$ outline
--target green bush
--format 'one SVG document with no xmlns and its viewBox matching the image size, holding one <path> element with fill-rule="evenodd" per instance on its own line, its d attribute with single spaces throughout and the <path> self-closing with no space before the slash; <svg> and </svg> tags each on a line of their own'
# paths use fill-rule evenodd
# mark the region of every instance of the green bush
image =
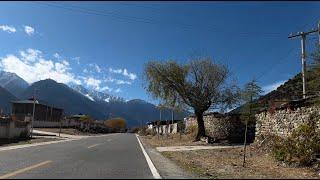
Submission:
<svg viewBox="0 0 320 180">
<path fill-rule="evenodd" d="M 277 160 L 286 162 L 290 164 L 297 164 L 301 166 L 306 166 L 312 164 L 315 155 L 320 153 L 320 134 L 317 129 L 316 122 L 319 121 L 319 115 L 314 113 L 310 116 L 310 120 L 308 122 L 301 124 L 298 128 L 293 131 L 290 137 L 284 139 L 277 137 L 273 139 L 272 154 Z"/>
</svg>

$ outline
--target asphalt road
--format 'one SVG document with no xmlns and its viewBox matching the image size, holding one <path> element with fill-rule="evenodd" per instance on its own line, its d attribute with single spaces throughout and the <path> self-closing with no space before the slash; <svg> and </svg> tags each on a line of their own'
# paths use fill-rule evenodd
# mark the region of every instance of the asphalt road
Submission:
<svg viewBox="0 0 320 180">
<path fill-rule="evenodd" d="M 133 134 L 112 134 L 102 137 L 91 137 L 78 140 L 25 148 L 5 151 L 0 151 L 0 177 L 17 178 L 91 178 L 153 178 L 153 176 L 138 142 L 137 137 Z"/>
</svg>

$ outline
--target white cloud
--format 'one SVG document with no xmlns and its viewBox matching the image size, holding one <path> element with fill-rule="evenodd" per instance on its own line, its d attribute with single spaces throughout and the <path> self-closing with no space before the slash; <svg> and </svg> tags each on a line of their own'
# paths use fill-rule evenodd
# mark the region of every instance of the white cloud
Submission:
<svg viewBox="0 0 320 180">
<path fill-rule="evenodd" d="M 34 34 L 35 30 L 33 27 L 29 26 L 24 26 L 24 29 L 26 33 L 30 36 Z"/>
<path fill-rule="evenodd" d="M 42 52 L 38 50 L 32 49 L 28 49 L 24 51 L 20 51 L 20 56 L 9 54 L 5 56 L 7 57 L 0 58 L 0 67 L 5 71 L 15 73 L 19 76 L 25 79 L 28 83 L 32 83 L 41 80 L 47 79 L 49 78 L 62 83 L 70 83 L 72 82 L 77 84 L 81 84 L 80 80 L 76 78 L 74 74 L 70 72 L 71 68 L 70 69 L 69 64 L 56 62 L 42 57 Z"/>
<path fill-rule="evenodd" d="M 127 77 L 131 80 L 135 80 L 137 78 L 136 74 L 132 73 L 129 73 L 127 69 L 125 67 L 122 71 L 122 69 L 115 69 L 109 68 L 109 72 L 115 73 L 118 74 L 122 74 L 122 75 Z"/>
<path fill-rule="evenodd" d="M 42 51 L 35 49 L 28 48 L 28 49 L 21 50 L 16 54 L 8 54 L 4 57 L 0 57 L 0 69 L 4 71 L 15 73 L 19 76 L 25 79 L 30 84 L 40 80 L 48 79 L 52 79 L 58 82 L 67 84 L 72 83 L 84 85 L 85 87 L 99 91 L 105 91 L 118 93 L 123 91 L 119 88 L 113 88 L 109 86 L 109 82 L 119 85 L 126 84 L 130 85 L 133 83 L 132 79 L 136 79 L 136 75 L 132 73 L 129 73 L 127 69 L 116 69 L 108 68 L 121 76 L 128 76 L 131 80 L 129 80 L 124 78 L 120 79 L 111 77 L 113 76 L 106 77 L 102 77 L 99 75 L 95 75 L 94 71 L 99 72 L 104 72 L 104 69 L 103 69 L 95 63 L 91 64 L 87 64 L 89 68 L 86 67 L 80 70 L 80 74 L 76 74 L 77 71 L 73 69 L 70 63 L 67 59 L 61 59 L 62 56 L 60 54 L 56 53 L 51 56 L 51 59 L 46 57 Z M 70 59 L 74 61 L 74 58 Z M 83 76 L 80 75 L 83 73 Z"/>
<path fill-rule="evenodd" d="M 101 80 L 93 78 L 94 77 L 84 77 L 84 81 L 88 87 L 91 87 L 97 90 L 101 90 L 100 89 Z"/>
<path fill-rule="evenodd" d="M 16 31 L 16 29 L 12 26 L 4 25 L 0 25 L 0 30 L 10 33 L 15 33 Z"/>
<path fill-rule="evenodd" d="M 116 80 L 116 84 L 120 84 L 118 85 L 123 84 L 129 84 L 130 86 L 131 82 L 122 80 Z"/>
<path fill-rule="evenodd" d="M 55 53 L 53 56 L 58 59 L 61 57 L 58 53 Z"/>
<path fill-rule="evenodd" d="M 112 91 L 112 88 L 111 88 L 107 86 L 103 87 L 99 90 L 103 91 L 107 91 L 106 90 L 110 92 Z"/>
<path fill-rule="evenodd" d="M 137 76 L 135 75 L 137 74 L 129 73 L 128 74 L 127 69 L 124 69 L 123 71 L 123 75 L 128 77 L 129 79 L 134 80 L 135 80 Z"/>
<path fill-rule="evenodd" d="M 64 60 L 63 59 L 62 63 L 67 66 L 69 66 L 70 65 L 68 61 Z"/>
<path fill-rule="evenodd" d="M 38 59 L 42 58 L 42 52 L 39 50 L 28 48 L 26 51 L 22 50 L 20 50 L 20 55 L 23 61 L 24 60 L 26 62 L 34 62 Z"/>
<path fill-rule="evenodd" d="M 96 70 L 99 74 L 101 72 L 101 68 L 96 64 L 95 65 Z"/>
<path fill-rule="evenodd" d="M 103 80 L 106 82 L 113 82 L 117 80 L 110 77 L 107 78 Z"/>
<path fill-rule="evenodd" d="M 94 63 L 90 63 L 89 66 L 93 68 L 96 72 L 101 73 L 102 69 L 96 64 Z"/>
<path fill-rule="evenodd" d="M 85 69 L 83 69 L 83 73 L 88 73 L 88 71 L 85 67 Z"/>
<path fill-rule="evenodd" d="M 287 81 L 280 81 L 276 82 L 272 84 L 267 85 L 262 87 L 262 89 L 264 92 L 264 94 L 266 94 L 274 90 L 275 90 L 280 86 L 286 82 Z"/>
<path fill-rule="evenodd" d="M 121 89 L 119 88 L 114 91 L 117 93 L 121 92 Z"/>
<path fill-rule="evenodd" d="M 113 73 L 121 74 L 122 73 L 122 69 L 115 69 L 109 68 L 109 71 Z"/>
<path fill-rule="evenodd" d="M 75 57 L 71 59 L 74 60 L 75 60 L 78 65 L 80 65 L 80 57 Z"/>
</svg>

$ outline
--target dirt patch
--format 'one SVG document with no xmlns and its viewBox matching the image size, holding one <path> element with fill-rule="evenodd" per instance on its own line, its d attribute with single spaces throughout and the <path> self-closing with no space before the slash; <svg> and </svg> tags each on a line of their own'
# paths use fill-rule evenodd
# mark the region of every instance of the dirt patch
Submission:
<svg viewBox="0 0 320 180">
<path fill-rule="evenodd" d="M 18 145 L 31 144 L 44 142 L 55 141 L 61 140 L 62 139 L 54 138 L 43 138 L 39 137 L 38 139 L 38 137 L 36 138 L 20 139 L 1 139 L 0 142 L 0 147 L 4 147 Z"/>
<path fill-rule="evenodd" d="M 181 167 L 194 173 L 199 175 L 200 177 L 211 178 L 277 178 L 275 179 L 284 178 L 319 178 L 316 172 L 310 168 L 300 168 L 286 167 L 281 164 L 277 162 L 271 157 L 267 154 L 257 153 L 249 146 L 247 154 L 247 158 L 245 167 L 242 166 L 243 158 L 243 148 L 230 149 L 212 150 L 199 150 L 195 151 L 173 152 L 163 152 L 162 154 L 178 163 Z"/>
<path fill-rule="evenodd" d="M 163 155 L 177 163 L 182 168 L 197 175 L 202 178 L 278 178 L 309 178 L 320 179 L 319 172 L 317 172 L 311 168 L 288 167 L 272 158 L 270 155 L 261 149 L 259 149 L 252 145 L 248 145 L 247 148 L 247 155 L 245 168 L 242 166 L 243 160 L 243 148 L 223 149 L 200 150 L 173 152 L 162 152 Z M 154 147 L 167 146 L 190 146 L 201 145 L 214 146 L 206 144 L 203 142 L 193 142 L 193 137 L 187 134 L 180 137 L 178 133 L 177 135 L 165 136 L 141 136 L 145 142 Z"/>
</svg>

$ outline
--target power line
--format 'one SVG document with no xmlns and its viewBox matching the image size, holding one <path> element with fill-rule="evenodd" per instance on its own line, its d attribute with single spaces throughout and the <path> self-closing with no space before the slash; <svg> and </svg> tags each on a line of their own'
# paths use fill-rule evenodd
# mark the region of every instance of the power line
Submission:
<svg viewBox="0 0 320 180">
<path fill-rule="evenodd" d="M 57 3 L 39 2 L 34 2 L 36 3 L 52 7 L 59 8 L 71 11 L 76 11 L 81 12 L 87 14 L 102 16 L 106 16 L 121 19 L 128 22 L 130 21 L 134 21 L 134 22 L 151 24 L 160 25 L 166 25 L 170 23 L 165 23 L 161 22 L 151 18 L 151 19 L 133 17 L 127 16 L 119 15 L 113 12 L 100 11 L 81 7 L 72 5 L 64 6 L 58 5 Z M 241 32 L 237 31 L 237 36 L 264 36 L 269 35 L 269 37 L 284 36 L 280 33 L 272 32 Z M 185 30 L 198 29 L 199 29 L 199 26 L 195 27 L 195 25 L 186 24 L 179 22 L 174 22 L 174 26 L 176 26 Z M 206 29 L 211 31 L 223 33 L 230 33 L 235 32 L 229 29 L 223 29 L 215 27 L 211 27 L 207 26 Z"/>
<path fill-rule="evenodd" d="M 273 69 L 277 66 L 281 64 L 281 62 L 285 60 L 290 55 L 294 49 L 295 48 L 291 48 L 282 59 L 281 57 L 280 64 L 278 60 L 275 64 L 274 62 L 271 66 L 270 65 L 268 69 L 265 70 L 267 71 L 263 71 L 257 78 L 257 80 L 263 77 L 269 73 L 267 72 Z M 300 28 L 303 29 L 312 24 L 313 23 L 307 23 L 303 25 L 304 26 Z M 277 47 L 273 46 L 272 50 L 275 49 Z M 270 52 L 271 50 L 269 51 L 267 52 Z"/>
<path fill-rule="evenodd" d="M 261 73 L 260 74 L 256 79 L 258 80 L 264 76 L 269 72 L 279 65 L 285 60 L 289 57 L 295 48 L 291 48 L 282 58 L 279 58 L 281 59 L 267 68 L 269 69 L 267 69 Z"/>
<path fill-rule="evenodd" d="M 156 8 L 155 8 L 148 6 L 141 5 L 131 4 L 119 3 L 120 5 L 131 6 L 141 8 L 147 9 L 151 9 L 154 11 L 152 12 L 157 11 L 160 13 L 162 13 L 162 11 Z M 262 32 L 264 33 L 258 32 L 245 32 L 245 33 L 237 31 L 237 35 L 241 34 L 252 35 L 254 33 L 261 33 L 261 35 L 265 35 L 267 34 L 272 35 L 283 36 L 279 33 L 271 32 Z M 219 28 L 220 31 L 228 31 L 228 29 L 223 29 Z M 211 28 L 211 26 L 208 26 L 208 28 Z M 228 33 L 230 33 L 229 31 Z"/>
<path fill-rule="evenodd" d="M 53 3 L 41 2 L 35 2 L 41 4 L 46 5 L 51 7 L 60 8 L 71 11 L 76 11 L 88 14 L 102 16 L 106 16 L 121 19 L 128 22 L 131 21 L 142 23 L 153 24 L 165 24 L 162 22 L 156 21 L 153 19 L 140 18 L 134 17 L 124 16 L 120 16 L 117 14 L 113 12 L 98 11 L 96 10 L 86 8 L 82 8 L 78 6 L 70 5 L 67 7 L 56 4 L 58 3 L 51 4 Z M 264 35 L 283 36 L 279 33 L 259 32 L 237 32 L 237 36 L 241 35 L 244 36 L 260 35 Z M 191 25 L 180 23 L 175 23 L 175 26 L 176 25 L 183 29 L 189 29 L 196 28 L 192 25 Z M 266 75 L 269 70 L 274 68 L 276 66 L 280 64 L 278 62 L 274 64 L 266 71 L 265 71 L 258 76 L 258 80 L 259 79 L 265 75 Z M 226 31 L 230 31 L 228 29 L 224 29 L 224 30 L 218 28 L 212 29 L 212 27 L 207 27 L 207 28 L 216 32 L 218 32 L 217 29 L 222 31 L 220 32 L 230 33 Z M 270 51 L 266 51 L 269 53 L 275 49 L 274 45 L 273 47 Z M 288 53 L 289 56 L 293 49 L 290 49 Z M 286 55 L 281 61 L 286 59 L 287 57 Z M 304 27 L 308 25 L 310 24 L 305 24 Z M 145 6 L 144 6 L 144 8 L 150 8 Z"/>
</svg>

